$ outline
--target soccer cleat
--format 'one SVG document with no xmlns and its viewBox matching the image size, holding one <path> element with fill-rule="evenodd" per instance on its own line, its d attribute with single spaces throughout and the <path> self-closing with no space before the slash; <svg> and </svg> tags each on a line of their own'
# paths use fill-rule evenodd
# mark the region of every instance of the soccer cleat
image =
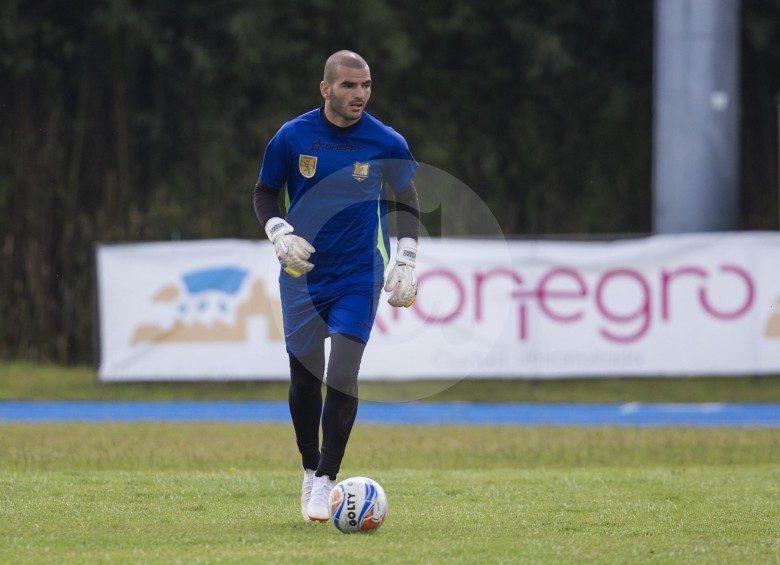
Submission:
<svg viewBox="0 0 780 565">
<path fill-rule="evenodd" d="M 322 522 L 326 522 L 330 519 L 329 498 L 330 493 L 337 481 L 331 479 L 326 475 L 320 477 L 314 476 L 311 494 L 307 509 L 308 520 Z"/>
<path fill-rule="evenodd" d="M 301 509 L 302 515 L 305 521 L 310 521 L 307 511 L 309 501 L 311 497 L 315 471 L 310 469 L 304 469 L 304 474 L 301 492 Z"/>
</svg>

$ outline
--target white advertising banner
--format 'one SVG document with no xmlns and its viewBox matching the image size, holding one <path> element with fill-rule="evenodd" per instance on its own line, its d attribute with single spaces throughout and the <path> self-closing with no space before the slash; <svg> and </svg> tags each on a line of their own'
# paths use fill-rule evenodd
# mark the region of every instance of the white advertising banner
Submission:
<svg viewBox="0 0 780 565">
<path fill-rule="evenodd" d="M 737 233 L 673 235 L 607 242 L 581 242 L 421 239 L 417 270 L 419 297 L 410 309 L 393 309 L 383 297 L 361 368 L 361 379 L 449 379 L 489 377 L 537 378 L 666 375 L 740 375 L 780 373 L 780 233 L 741 232 Z M 200 241 L 97 246 L 100 358 L 98 377 L 102 380 L 285 379 L 289 371 L 284 345 L 278 287 L 279 266 L 268 241 L 208 240 Z"/>
</svg>

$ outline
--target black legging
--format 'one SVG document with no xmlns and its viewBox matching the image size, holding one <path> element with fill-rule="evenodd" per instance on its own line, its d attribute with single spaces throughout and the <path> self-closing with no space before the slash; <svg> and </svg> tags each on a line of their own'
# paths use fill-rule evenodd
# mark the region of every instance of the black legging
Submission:
<svg viewBox="0 0 780 565">
<path fill-rule="evenodd" d="M 331 334 L 331 347 L 327 371 L 327 392 L 323 407 L 322 388 L 325 360 L 323 343 L 315 350 L 301 357 L 290 356 L 290 369 L 289 406 L 303 467 L 316 470 L 316 475 L 328 475 L 334 480 L 338 474 L 358 408 L 358 373 L 365 344 L 349 336 L 341 334 Z M 320 452 L 319 433 L 320 419 L 322 423 L 322 447 Z"/>
</svg>

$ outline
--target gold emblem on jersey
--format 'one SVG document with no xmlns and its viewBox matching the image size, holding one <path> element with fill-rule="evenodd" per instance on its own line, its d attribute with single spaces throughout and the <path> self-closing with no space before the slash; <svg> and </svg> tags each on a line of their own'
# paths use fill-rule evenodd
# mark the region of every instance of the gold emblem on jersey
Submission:
<svg viewBox="0 0 780 565">
<path fill-rule="evenodd" d="M 365 163 L 355 162 L 353 168 L 352 176 L 359 182 L 368 179 L 369 173 L 370 163 Z"/>
<path fill-rule="evenodd" d="M 306 178 L 311 178 L 316 174 L 317 157 L 305 155 L 300 154 L 299 159 L 299 170 L 302 176 Z"/>
</svg>

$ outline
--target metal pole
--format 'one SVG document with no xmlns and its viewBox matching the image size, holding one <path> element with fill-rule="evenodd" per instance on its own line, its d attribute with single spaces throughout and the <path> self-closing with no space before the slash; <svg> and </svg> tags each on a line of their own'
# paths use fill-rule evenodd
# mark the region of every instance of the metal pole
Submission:
<svg viewBox="0 0 780 565">
<path fill-rule="evenodd" d="M 739 224 L 739 108 L 740 104 L 739 75 L 740 70 L 739 41 L 740 0 L 655 0 L 656 14 L 655 26 L 653 194 L 653 232 L 660 233 L 727 231 L 736 230 Z"/>
</svg>

